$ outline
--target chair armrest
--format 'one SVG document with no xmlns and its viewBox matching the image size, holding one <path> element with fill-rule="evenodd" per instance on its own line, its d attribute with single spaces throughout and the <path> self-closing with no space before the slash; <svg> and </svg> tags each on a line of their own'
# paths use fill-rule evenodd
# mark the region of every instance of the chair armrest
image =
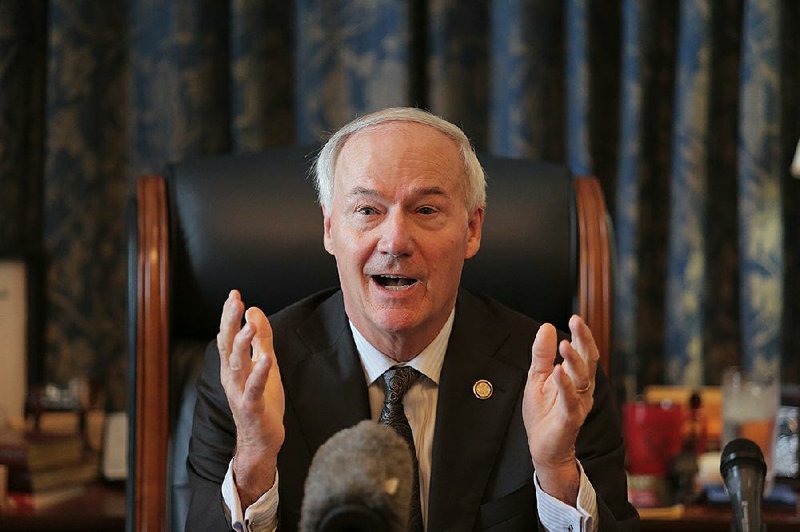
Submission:
<svg viewBox="0 0 800 532">
<path fill-rule="evenodd" d="M 600 354 L 600 363 L 607 375 L 610 375 L 610 364 L 612 309 L 612 270 L 610 252 L 609 220 L 602 189 L 596 177 L 579 177 L 575 179 L 576 207 L 579 239 L 578 304 L 579 313 L 591 329 Z"/>
<path fill-rule="evenodd" d="M 135 433 L 134 480 L 133 492 L 134 502 L 134 530 L 166 530 L 166 516 L 169 422 L 168 409 L 164 406 L 169 404 L 169 296 L 168 215 L 165 182 L 162 176 L 144 176 L 137 181 L 137 231 L 138 249 L 137 253 L 136 362 L 136 367 L 131 369 L 136 375 Z"/>
</svg>

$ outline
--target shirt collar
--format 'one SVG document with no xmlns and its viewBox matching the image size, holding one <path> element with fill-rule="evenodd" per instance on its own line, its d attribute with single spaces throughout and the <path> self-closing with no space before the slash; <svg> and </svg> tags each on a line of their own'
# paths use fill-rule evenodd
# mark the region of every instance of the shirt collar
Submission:
<svg viewBox="0 0 800 532">
<path fill-rule="evenodd" d="M 400 365 L 411 366 L 438 385 L 440 375 L 454 320 L 455 309 L 453 309 L 444 325 L 434 340 L 417 355 L 408 362 Z M 367 341 L 350 320 L 348 320 L 355 344 L 369 385 L 373 384 L 385 371 L 394 366 L 398 366 L 397 362 L 384 354 Z"/>
</svg>

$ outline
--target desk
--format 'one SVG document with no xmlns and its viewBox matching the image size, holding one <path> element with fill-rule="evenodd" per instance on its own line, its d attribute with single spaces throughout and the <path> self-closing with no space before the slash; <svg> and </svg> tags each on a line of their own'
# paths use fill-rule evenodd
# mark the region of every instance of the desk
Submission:
<svg viewBox="0 0 800 532">
<path fill-rule="evenodd" d="M 641 532 L 670 532 L 691 531 L 714 532 L 730 532 L 733 513 L 730 506 L 716 505 L 710 506 L 699 505 L 686 507 L 680 516 L 661 519 L 642 518 L 641 525 Z M 763 519 L 768 528 L 768 532 L 797 532 L 800 528 L 800 509 L 790 510 L 769 509 L 763 512 Z"/>
<path fill-rule="evenodd" d="M 0 531 L 15 530 L 58 532 L 123 532 L 125 527 L 125 494 L 124 487 L 97 483 L 89 486 L 86 493 L 78 497 L 44 510 L 32 512 L 0 512 Z"/>
</svg>

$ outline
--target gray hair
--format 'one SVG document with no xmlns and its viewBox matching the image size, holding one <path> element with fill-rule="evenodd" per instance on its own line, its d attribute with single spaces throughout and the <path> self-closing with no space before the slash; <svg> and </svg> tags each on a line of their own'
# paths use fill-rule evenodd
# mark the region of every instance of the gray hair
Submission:
<svg viewBox="0 0 800 532">
<path fill-rule="evenodd" d="M 389 122 L 408 122 L 424 124 L 442 132 L 456 142 L 460 150 L 464 165 L 465 183 L 465 203 L 469 213 L 486 204 L 486 183 L 484 171 L 469 140 L 459 127 L 431 113 L 417 108 L 405 107 L 398 107 L 381 110 L 355 119 L 344 126 L 330 137 L 320 151 L 312 167 L 312 171 L 320 205 L 329 212 L 331 207 L 334 183 L 334 169 L 339 153 L 348 139 L 361 130 Z"/>
</svg>

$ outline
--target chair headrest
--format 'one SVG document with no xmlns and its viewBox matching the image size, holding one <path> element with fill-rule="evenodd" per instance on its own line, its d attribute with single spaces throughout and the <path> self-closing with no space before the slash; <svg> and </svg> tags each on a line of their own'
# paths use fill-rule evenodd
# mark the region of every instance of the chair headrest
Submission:
<svg viewBox="0 0 800 532">
<path fill-rule="evenodd" d="M 218 327 L 220 310 L 230 288 L 241 289 L 246 305 L 258 305 L 269 314 L 313 292 L 339 284 L 334 260 L 323 248 L 322 217 L 308 169 L 317 151 L 312 147 L 280 147 L 262 153 L 195 158 L 169 167 L 167 174 L 171 224 L 171 296 L 173 336 L 210 340 Z M 575 290 L 576 247 L 574 195 L 571 176 L 564 166 L 484 156 L 480 158 L 488 177 L 488 203 L 480 252 L 465 265 L 462 285 L 474 291 L 484 292 L 528 315 L 565 327 L 571 311 Z"/>
</svg>

